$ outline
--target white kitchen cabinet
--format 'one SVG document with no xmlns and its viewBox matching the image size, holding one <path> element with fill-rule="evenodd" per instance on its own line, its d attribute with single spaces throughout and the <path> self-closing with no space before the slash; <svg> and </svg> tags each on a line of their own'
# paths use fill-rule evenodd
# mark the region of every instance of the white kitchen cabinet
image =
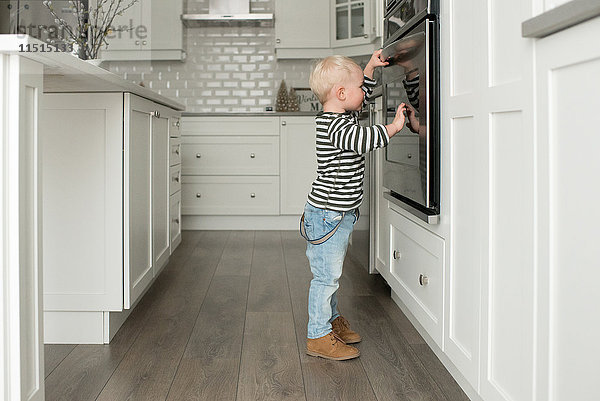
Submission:
<svg viewBox="0 0 600 401">
<path fill-rule="evenodd" d="M 600 99 L 598 95 L 600 88 L 600 48 L 597 42 L 600 35 L 600 17 L 596 18 L 536 41 L 535 64 L 536 90 L 536 168 L 538 172 L 536 186 L 539 202 L 535 220 L 538 241 L 537 268 L 534 275 L 536 292 L 531 292 L 529 296 L 535 296 L 535 316 L 536 336 L 533 340 L 538 376 L 536 401 L 549 400 L 598 400 L 597 377 L 597 362 L 600 358 L 600 315 L 597 310 L 600 300 L 597 284 L 600 279 L 597 245 L 600 212 L 594 204 L 600 195 L 597 176 L 600 169 L 598 128 L 600 124 Z"/>
<path fill-rule="evenodd" d="M 47 343 L 108 343 L 128 313 L 123 311 L 132 307 L 167 263 L 171 251 L 169 189 L 169 118 L 180 113 L 130 93 L 113 93 L 80 93 L 46 94 L 42 95 L 41 122 L 44 186 L 44 250 L 44 279 L 45 335 Z"/>
<path fill-rule="evenodd" d="M 275 23 L 276 41 L 275 45 L 277 58 L 321 58 L 334 54 L 342 54 L 348 56 L 356 56 L 369 55 L 380 46 L 377 40 L 381 35 L 377 22 L 382 20 L 383 1 L 365 0 L 361 1 L 351 0 L 313 0 L 298 2 L 287 0 L 275 0 Z"/>
<path fill-rule="evenodd" d="M 440 348 L 442 346 L 443 326 L 443 300 L 444 278 L 444 240 L 402 215 L 391 209 L 388 216 L 390 252 L 388 258 L 387 269 L 379 271 L 392 289 L 394 293 L 409 310 Z"/>
<path fill-rule="evenodd" d="M 316 138 L 314 134 L 315 124 L 314 118 L 310 117 L 281 117 L 280 145 L 281 165 L 280 177 L 281 201 L 280 213 L 292 215 L 302 214 L 312 183 L 316 177 L 317 162 L 316 157 Z"/>
<path fill-rule="evenodd" d="M 170 147 L 169 162 L 170 170 L 169 192 L 170 194 L 169 201 L 170 217 L 169 215 L 170 235 L 170 252 L 172 253 L 181 242 L 181 182 L 182 178 L 181 163 L 182 159 L 181 154 L 180 119 L 179 115 L 172 115 L 169 119 L 169 139 Z"/>
<path fill-rule="evenodd" d="M 225 227 L 229 229 L 296 229 L 316 171 L 314 116 L 232 116 L 212 117 L 185 117 L 182 135 L 182 211 L 187 228 L 194 229 L 212 229 Z"/>
<path fill-rule="evenodd" d="M 371 0 L 336 0 L 331 2 L 331 26 L 334 27 L 331 31 L 331 48 L 364 44 L 369 44 L 376 36 L 375 7 L 375 1 Z"/>
<path fill-rule="evenodd" d="M 329 16 L 330 10 L 328 1 L 318 0 L 293 1 L 289 0 L 275 0 L 275 50 L 278 58 L 299 58 L 322 57 L 330 54 L 330 20 Z"/>
<path fill-rule="evenodd" d="M 153 0 L 139 0 L 121 15 L 116 17 L 113 23 L 114 28 L 126 27 L 125 31 L 111 33 L 107 38 L 108 46 L 103 47 L 99 57 L 104 60 L 180 60 L 184 58 L 181 15 L 183 8 L 182 0 L 173 1 Z"/>
</svg>

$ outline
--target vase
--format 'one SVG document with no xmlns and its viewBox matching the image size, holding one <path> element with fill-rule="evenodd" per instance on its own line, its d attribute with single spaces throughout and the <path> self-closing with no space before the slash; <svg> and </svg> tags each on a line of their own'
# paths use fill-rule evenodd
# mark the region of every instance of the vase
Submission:
<svg viewBox="0 0 600 401">
<path fill-rule="evenodd" d="M 87 59 L 83 61 L 96 66 L 98 66 L 104 61 L 101 59 Z"/>
</svg>

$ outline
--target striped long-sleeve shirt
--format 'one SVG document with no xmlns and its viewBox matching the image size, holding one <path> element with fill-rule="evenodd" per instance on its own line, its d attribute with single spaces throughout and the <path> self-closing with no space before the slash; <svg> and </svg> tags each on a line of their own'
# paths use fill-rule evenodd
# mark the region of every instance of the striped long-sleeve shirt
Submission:
<svg viewBox="0 0 600 401">
<path fill-rule="evenodd" d="M 358 124 L 358 112 L 352 111 L 344 113 L 324 112 L 319 113 L 316 118 L 316 140 L 317 174 L 308 197 L 308 203 L 319 208 L 340 211 L 347 211 L 357 208 L 362 203 L 363 195 L 363 182 L 365 166 L 364 154 L 375 149 L 387 146 L 389 139 L 385 126 L 380 124 L 369 127 L 363 127 Z M 376 82 L 365 76 L 363 88 L 366 103 Z"/>
</svg>

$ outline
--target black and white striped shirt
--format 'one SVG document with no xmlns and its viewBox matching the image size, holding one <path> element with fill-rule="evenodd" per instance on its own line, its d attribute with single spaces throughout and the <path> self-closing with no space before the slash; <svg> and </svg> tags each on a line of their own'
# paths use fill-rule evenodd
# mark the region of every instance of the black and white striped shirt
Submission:
<svg viewBox="0 0 600 401">
<path fill-rule="evenodd" d="M 316 139 L 317 177 L 312 184 L 311 190 L 308 196 L 308 202 L 315 207 L 338 211 L 349 211 L 358 207 L 362 203 L 363 195 L 363 182 L 365 166 L 364 154 L 375 149 L 387 146 L 389 139 L 385 126 L 380 124 L 369 127 L 363 127 L 358 124 L 358 112 L 353 111 L 343 113 L 327 112 L 320 112 L 316 118 Z M 367 102 L 374 86 L 375 81 L 365 76 L 363 88 L 365 92 L 365 102 Z"/>
</svg>

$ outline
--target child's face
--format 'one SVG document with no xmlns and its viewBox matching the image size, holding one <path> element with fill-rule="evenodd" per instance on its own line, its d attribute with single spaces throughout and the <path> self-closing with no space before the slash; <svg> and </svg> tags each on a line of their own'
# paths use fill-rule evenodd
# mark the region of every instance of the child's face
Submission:
<svg viewBox="0 0 600 401">
<path fill-rule="evenodd" d="M 346 98 L 345 102 L 345 110 L 361 110 L 364 97 L 364 93 L 362 89 L 363 81 L 363 73 L 358 68 L 351 73 L 346 82 L 344 87 L 345 91 Z"/>
</svg>

